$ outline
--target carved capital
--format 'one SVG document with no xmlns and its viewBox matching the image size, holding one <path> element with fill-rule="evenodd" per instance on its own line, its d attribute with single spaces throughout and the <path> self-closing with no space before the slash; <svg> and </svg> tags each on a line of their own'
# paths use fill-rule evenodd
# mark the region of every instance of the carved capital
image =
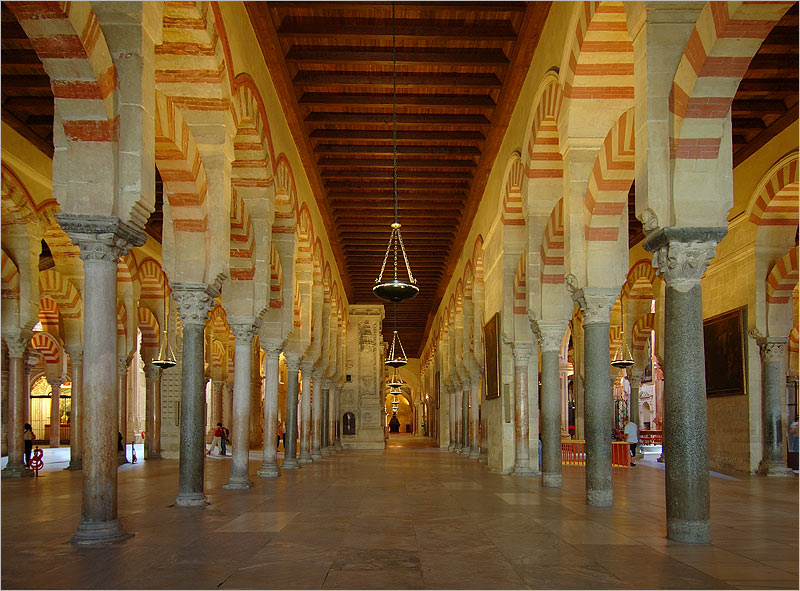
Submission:
<svg viewBox="0 0 800 591">
<path fill-rule="evenodd" d="M 214 304 L 214 299 L 220 293 L 210 285 L 204 283 L 186 282 L 170 283 L 173 298 L 177 305 L 183 326 L 191 325 L 204 326 L 209 312 Z"/>
<path fill-rule="evenodd" d="M 133 246 L 142 246 L 146 241 L 146 235 L 140 230 L 126 223 L 115 217 L 89 215 L 60 212 L 55 214 L 60 226 L 68 235 L 74 244 L 80 247 L 80 258 L 85 261 L 97 261 L 117 264 L 121 256 L 125 255 Z"/>
<path fill-rule="evenodd" d="M 144 366 L 145 379 L 147 383 L 151 383 L 157 381 L 161 379 L 162 369 L 155 365 L 149 363 Z"/>
<path fill-rule="evenodd" d="M 760 355 L 763 363 L 768 363 L 783 362 L 786 358 L 786 354 L 788 341 L 788 337 L 763 337 L 755 339 L 760 351 Z"/>
<path fill-rule="evenodd" d="M 281 352 L 280 348 L 269 347 L 264 349 L 265 359 L 270 360 L 279 360 Z"/>
<path fill-rule="evenodd" d="M 518 343 L 513 346 L 513 354 L 515 363 L 515 367 L 519 368 L 520 367 L 526 366 L 533 352 L 533 345 L 526 343 Z"/>
<path fill-rule="evenodd" d="M 53 391 L 59 390 L 66 380 L 62 377 L 56 377 L 54 378 L 47 378 L 47 381 Z"/>
<path fill-rule="evenodd" d="M 298 372 L 301 366 L 301 361 L 299 357 L 295 355 L 285 355 L 285 362 L 287 367 L 289 371 Z"/>
<path fill-rule="evenodd" d="M 235 337 L 237 343 L 251 344 L 260 324 L 258 325 L 251 320 L 229 319 L 229 325 Z"/>
<path fill-rule="evenodd" d="M 3 334 L 3 339 L 7 345 L 10 358 L 23 358 L 31 338 L 31 335 L 9 335 Z"/>
<path fill-rule="evenodd" d="M 560 351 L 563 337 L 568 325 L 568 321 L 547 321 L 541 320 L 537 322 L 537 329 L 540 339 L 540 346 L 542 351 Z"/>
<path fill-rule="evenodd" d="M 118 359 L 118 373 L 120 376 L 126 373 L 131 359 L 126 356 L 119 356 Z"/>
<path fill-rule="evenodd" d="M 617 298 L 618 290 L 610 288 L 585 287 L 572 293 L 573 301 L 578 305 L 582 312 L 584 317 L 584 325 L 600 323 L 608 324 L 610 320 L 610 310 Z"/>
<path fill-rule="evenodd" d="M 65 352 L 69 355 L 72 366 L 81 365 L 83 360 L 83 347 L 78 345 L 71 345 L 65 347 Z"/>
<path fill-rule="evenodd" d="M 653 232 L 645 241 L 644 248 L 653 253 L 653 266 L 657 273 L 662 275 L 668 286 L 684 293 L 699 285 L 710 259 L 714 257 L 716 245 L 726 233 L 725 228 L 691 228 L 669 227 Z"/>
</svg>

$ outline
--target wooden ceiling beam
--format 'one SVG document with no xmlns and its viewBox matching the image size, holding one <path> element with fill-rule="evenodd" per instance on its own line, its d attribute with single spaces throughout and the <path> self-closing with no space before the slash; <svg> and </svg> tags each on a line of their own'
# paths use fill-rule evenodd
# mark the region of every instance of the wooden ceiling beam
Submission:
<svg viewBox="0 0 800 591">
<path fill-rule="evenodd" d="M 333 170 L 329 169 L 323 170 L 321 174 L 323 179 L 336 178 L 372 178 L 393 179 L 395 173 L 391 168 L 380 170 Z M 460 172 L 444 171 L 415 171 L 403 170 L 398 168 L 397 173 L 397 178 L 424 178 L 435 179 L 439 178 L 450 179 L 472 179 L 472 174 L 467 171 Z"/>
<path fill-rule="evenodd" d="M 9 97 L 3 101 L 3 106 L 12 111 L 23 111 L 29 113 L 54 115 L 54 99 L 51 97 Z"/>
<path fill-rule="evenodd" d="M 473 49 L 452 49 L 444 52 L 436 48 L 401 48 L 396 51 L 396 64 L 404 66 L 503 66 L 508 65 L 508 59 L 501 48 Z M 333 63 L 339 65 L 361 65 L 365 64 L 390 66 L 394 63 L 391 49 L 383 47 L 335 47 L 320 45 L 318 46 L 292 46 L 285 58 L 288 63 L 303 64 L 318 64 Z"/>
<path fill-rule="evenodd" d="M 398 107 L 406 105 L 447 108 L 458 107 L 471 107 L 492 109 L 496 106 L 494 101 L 489 95 L 477 94 L 464 95 L 440 94 L 414 95 L 398 94 L 396 98 Z M 298 102 L 303 105 L 338 105 L 351 107 L 355 105 L 367 105 L 372 106 L 393 104 L 393 97 L 391 93 L 318 93 L 304 92 Z"/>
<path fill-rule="evenodd" d="M 758 114 L 783 114 L 787 109 L 786 103 L 782 100 L 763 100 L 759 99 L 751 100 L 746 100 L 734 99 L 732 105 L 732 110 L 733 114 L 745 114 L 749 113 Z"/>
<path fill-rule="evenodd" d="M 406 188 L 422 189 L 435 188 L 442 190 L 467 190 L 469 187 L 469 181 L 455 181 L 448 179 L 444 179 L 445 182 L 439 182 L 439 179 L 432 178 L 430 179 L 424 179 L 410 180 L 402 179 L 402 186 Z M 349 181 L 344 181 L 337 179 L 324 179 L 324 183 L 326 187 L 335 188 L 361 188 L 370 189 L 379 187 L 392 188 L 393 184 L 390 180 L 382 179 L 363 179 L 357 182 Z"/>
<path fill-rule="evenodd" d="M 10 66 L 25 66 L 29 68 L 40 68 L 44 71 L 41 61 L 35 51 L 26 49 L 6 49 L 4 47 L 0 53 L 0 61 L 3 67 Z"/>
<path fill-rule="evenodd" d="M 392 72 L 377 72 L 371 73 L 336 71 L 327 72 L 312 70 L 299 70 L 292 81 L 296 88 L 337 86 L 356 87 L 364 87 L 372 89 L 390 89 L 394 88 Z M 396 80 L 397 89 L 423 87 L 427 89 L 450 89 L 456 87 L 464 87 L 484 89 L 495 89 L 502 86 L 501 80 L 494 74 L 466 74 L 406 73 L 397 73 Z"/>
<path fill-rule="evenodd" d="M 481 141 L 485 140 L 484 134 L 478 131 L 415 131 L 398 130 L 397 135 L 397 142 L 414 140 L 427 141 Z M 392 130 L 367 130 L 315 129 L 309 136 L 313 139 L 359 139 L 394 142 Z"/>
<path fill-rule="evenodd" d="M 445 145 L 397 145 L 397 152 L 407 154 L 447 154 L 468 155 L 477 156 L 481 153 L 479 149 L 473 146 Z M 317 153 L 364 153 L 368 154 L 377 153 L 391 154 L 393 151 L 393 145 L 357 145 L 335 144 L 318 144 L 313 151 Z"/>
<path fill-rule="evenodd" d="M 338 167 L 350 169 L 367 167 L 371 169 L 380 168 L 385 168 L 392 169 L 394 166 L 391 158 L 344 158 L 322 157 L 317 163 L 320 168 L 327 169 Z M 407 168 L 450 168 L 471 169 L 475 167 L 476 163 L 471 159 L 420 159 L 406 158 L 404 159 L 398 159 L 397 164 L 398 171 Z"/>
<path fill-rule="evenodd" d="M 426 23 L 417 19 L 396 18 L 392 24 L 391 19 L 359 18 L 350 18 L 346 19 L 322 17 L 312 18 L 286 16 L 276 31 L 281 40 L 289 39 L 350 38 L 361 40 L 379 40 L 392 39 L 393 33 L 397 41 L 412 40 L 436 41 L 461 40 L 507 42 L 517 40 L 517 33 L 507 20 L 481 20 L 471 24 L 460 21 Z"/>
<path fill-rule="evenodd" d="M 485 115 L 479 114 L 456 115 L 450 114 L 429 114 L 397 113 L 397 126 L 409 125 L 418 126 L 467 126 L 474 127 L 483 126 L 488 127 L 491 123 Z M 326 111 L 311 111 L 305 118 L 306 123 L 357 124 L 379 124 L 384 125 L 392 123 L 392 113 L 389 111 L 385 113 L 350 113 Z"/>
<path fill-rule="evenodd" d="M 488 10 L 493 14 L 500 12 L 508 12 L 513 13 L 524 12 L 525 2 L 483 2 L 477 1 L 459 5 L 459 14 L 480 15 Z M 434 1 L 429 2 L 404 2 L 395 6 L 398 14 L 404 11 L 411 11 L 425 15 L 436 15 L 440 9 L 452 9 L 454 5 L 450 2 Z M 391 15 L 391 2 L 364 2 L 356 1 L 347 3 L 347 14 L 361 14 L 368 16 L 374 16 L 377 9 L 382 7 L 386 10 L 387 16 Z M 283 1 L 272 5 L 280 9 L 311 10 L 332 8 L 330 2 L 324 2 L 300 0 L 301 1 Z"/>
</svg>

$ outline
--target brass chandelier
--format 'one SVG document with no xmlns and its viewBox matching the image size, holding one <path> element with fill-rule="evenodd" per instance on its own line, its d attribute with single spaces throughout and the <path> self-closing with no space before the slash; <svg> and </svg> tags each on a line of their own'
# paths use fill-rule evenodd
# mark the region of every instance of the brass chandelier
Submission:
<svg viewBox="0 0 800 591">
<path fill-rule="evenodd" d="M 165 328 L 163 332 L 163 337 L 158 357 L 152 361 L 152 364 L 162 369 L 168 369 L 174 367 L 177 363 L 175 356 L 168 341 L 169 314 L 168 299 L 168 294 L 164 293 L 164 310 Z"/>
<path fill-rule="evenodd" d="M 622 328 L 621 333 L 621 343 L 615 354 L 614 358 L 610 364 L 614 367 L 621 369 L 627 369 L 633 366 L 635 362 L 632 357 L 631 351 L 627 345 L 625 335 L 625 323 L 624 310 L 621 297 L 620 299 L 620 311 Z"/>
<path fill-rule="evenodd" d="M 419 289 L 413 276 L 403 242 L 401 233 L 398 212 L 397 153 L 397 93 L 396 70 L 396 41 L 394 3 L 392 3 L 392 48 L 393 70 L 393 184 L 394 210 L 394 221 L 391 225 L 391 232 L 384 259 L 378 276 L 375 280 L 373 292 L 377 297 L 390 302 L 397 303 L 411 299 L 419 293 Z M 407 274 L 408 280 L 403 280 L 398 277 L 398 250 L 402 255 Z M 384 281 L 383 276 L 388 260 L 391 251 L 393 255 L 393 278 Z"/>
</svg>

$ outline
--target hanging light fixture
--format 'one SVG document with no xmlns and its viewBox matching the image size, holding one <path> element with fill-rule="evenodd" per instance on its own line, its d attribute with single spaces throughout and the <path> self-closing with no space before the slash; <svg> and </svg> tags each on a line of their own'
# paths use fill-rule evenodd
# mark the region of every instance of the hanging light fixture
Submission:
<svg viewBox="0 0 800 591">
<path fill-rule="evenodd" d="M 396 52 L 394 2 L 392 8 L 392 45 L 393 67 L 393 184 L 394 210 L 394 221 L 391 225 L 391 232 L 384 259 L 378 276 L 375 280 L 374 293 L 379 298 L 396 303 L 408 300 L 416 296 L 419 292 L 416 282 L 411 271 L 401 234 L 398 212 L 397 165 L 397 95 L 396 72 Z M 408 277 L 407 281 L 398 278 L 398 248 L 402 255 Z M 393 278 L 384 281 L 383 276 L 390 252 L 393 254 Z"/>
<path fill-rule="evenodd" d="M 404 384 L 404 383 L 401 378 L 398 377 L 396 372 L 395 370 L 393 378 L 388 382 L 388 386 L 393 389 L 397 388 L 401 388 Z"/>
<path fill-rule="evenodd" d="M 392 343 L 389 352 L 389 356 L 385 361 L 385 365 L 392 367 L 396 369 L 407 364 L 407 357 L 404 351 L 397 329 L 397 307 L 394 303 L 394 326 Z"/>
<path fill-rule="evenodd" d="M 625 335 L 625 320 L 622 299 L 620 299 L 620 311 L 622 328 L 621 335 L 621 343 L 615 354 L 614 358 L 611 362 L 611 366 L 621 369 L 627 369 L 633 366 L 635 363 L 629 348 L 627 345 Z"/>
<path fill-rule="evenodd" d="M 168 369 L 174 367 L 177 363 L 175 356 L 168 341 L 169 315 L 168 298 L 168 294 L 164 293 L 164 307 L 165 328 L 163 332 L 163 338 L 158 357 L 152 361 L 152 364 L 162 369 Z"/>
</svg>

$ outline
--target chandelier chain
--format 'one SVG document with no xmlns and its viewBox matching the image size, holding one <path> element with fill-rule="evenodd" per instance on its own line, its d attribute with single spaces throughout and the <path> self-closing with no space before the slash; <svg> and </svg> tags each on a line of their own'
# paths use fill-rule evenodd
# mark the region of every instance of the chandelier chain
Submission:
<svg viewBox="0 0 800 591">
<path fill-rule="evenodd" d="M 395 6 L 393 1 L 392 6 L 392 46 L 393 74 L 393 117 L 392 121 L 393 129 L 393 171 L 394 221 L 396 225 L 399 219 L 398 210 L 397 166 L 397 95 L 396 72 L 396 42 L 395 19 Z M 396 278 L 396 264 L 395 266 L 395 280 Z"/>
</svg>

